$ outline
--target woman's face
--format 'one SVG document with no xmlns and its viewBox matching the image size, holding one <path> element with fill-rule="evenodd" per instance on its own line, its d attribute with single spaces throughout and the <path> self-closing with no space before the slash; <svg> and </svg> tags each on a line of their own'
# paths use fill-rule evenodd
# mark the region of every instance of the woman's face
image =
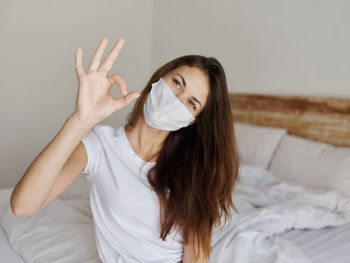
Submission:
<svg viewBox="0 0 350 263">
<path fill-rule="evenodd" d="M 177 97 L 187 108 L 193 115 L 195 118 L 204 107 L 206 103 L 209 91 L 209 82 L 208 78 L 202 70 L 196 67 L 182 66 L 173 70 L 166 74 L 163 78 L 168 85 Z"/>
</svg>

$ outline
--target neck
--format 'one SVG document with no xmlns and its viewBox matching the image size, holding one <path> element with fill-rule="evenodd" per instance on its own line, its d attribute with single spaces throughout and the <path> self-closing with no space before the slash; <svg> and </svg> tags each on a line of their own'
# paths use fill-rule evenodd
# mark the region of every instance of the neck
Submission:
<svg viewBox="0 0 350 263">
<path fill-rule="evenodd" d="M 135 123 L 134 127 L 129 127 L 129 126 L 125 128 L 125 132 L 130 144 L 134 151 L 139 157 L 145 161 L 156 161 L 158 154 L 162 147 L 164 141 L 167 136 L 171 131 L 165 131 L 156 129 L 150 126 L 145 123 L 142 113 Z"/>
</svg>

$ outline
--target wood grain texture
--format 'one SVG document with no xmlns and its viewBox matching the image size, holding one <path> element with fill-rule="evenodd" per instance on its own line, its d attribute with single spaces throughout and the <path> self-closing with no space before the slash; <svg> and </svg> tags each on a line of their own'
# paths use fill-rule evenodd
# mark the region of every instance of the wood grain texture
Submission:
<svg viewBox="0 0 350 263">
<path fill-rule="evenodd" d="M 231 93 L 230 100 L 234 121 L 262 126 L 286 128 L 289 134 L 291 134 L 308 139 L 328 143 L 337 146 L 350 146 L 350 99 L 335 98 L 317 97 L 287 96 L 259 95 L 253 94 Z"/>
</svg>

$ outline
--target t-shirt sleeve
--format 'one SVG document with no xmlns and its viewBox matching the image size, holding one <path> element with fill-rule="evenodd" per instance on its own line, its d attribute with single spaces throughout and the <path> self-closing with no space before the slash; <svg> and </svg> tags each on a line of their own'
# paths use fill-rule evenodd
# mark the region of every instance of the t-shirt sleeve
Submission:
<svg viewBox="0 0 350 263">
<path fill-rule="evenodd" d="M 98 169 L 100 160 L 101 160 L 102 146 L 99 136 L 99 130 L 101 126 L 97 125 L 89 131 L 82 139 L 82 143 L 84 144 L 87 155 L 87 163 L 85 167 L 82 171 L 81 173 L 86 174 L 87 178 L 91 178 L 95 173 L 96 175 L 97 169 Z"/>
</svg>

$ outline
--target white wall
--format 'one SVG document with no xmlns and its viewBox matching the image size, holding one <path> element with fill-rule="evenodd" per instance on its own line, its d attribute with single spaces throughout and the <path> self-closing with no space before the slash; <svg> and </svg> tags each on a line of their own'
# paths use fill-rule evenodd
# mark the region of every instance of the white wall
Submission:
<svg viewBox="0 0 350 263">
<path fill-rule="evenodd" d="M 350 0 L 227 0 L 211 1 L 193 0 L 189 1 L 183 0 L 155 0 L 154 16 L 153 67 L 156 68 L 168 60 L 184 54 L 196 53 L 216 57 L 221 61 L 226 71 L 230 91 L 235 92 L 276 94 L 305 95 L 345 97 L 350 97 Z"/>
<path fill-rule="evenodd" d="M 126 37 L 126 44 L 110 74 L 120 72 L 127 81 L 130 90 L 141 90 L 153 71 L 167 61 L 181 55 L 193 53 L 217 57 L 222 63 L 226 71 L 230 92 L 350 97 L 350 1 L 344 0 L 196 0 L 101 0 L 97 1 L 87 0 L 31 0 L 1 0 L 0 5 L 0 150 L 0 188 L 14 185 L 37 155 L 55 136 L 65 120 L 73 111 L 77 88 L 77 82 L 74 70 L 74 57 L 77 46 L 84 49 L 84 61 L 86 70 L 91 57 L 101 38 L 106 35 L 110 40 L 106 54 L 120 36 Z M 116 126 L 122 124 L 133 105 L 129 105 L 126 109 L 116 113 L 102 122 Z M 116 96 L 120 93 L 115 88 L 111 93 Z"/>
<path fill-rule="evenodd" d="M 0 4 L 0 116 L 1 123 L 0 136 L 0 188 L 15 184 L 32 161 L 57 133 L 62 126 L 66 118 L 73 112 L 77 88 L 77 81 L 74 69 L 74 60 L 76 48 L 82 46 L 85 70 L 102 36 L 109 37 L 109 43 L 105 55 L 109 52 L 115 41 L 121 36 L 126 39 L 126 44 L 110 73 L 121 73 L 127 81 L 130 90 L 141 90 L 149 77 L 151 65 L 151 52 L 153 0 L 130 0 L 126 1 L 108 0 L 91 1 L 81 0 L 62 0 L 58 1 L 36 0 L 27 1 L 23 0 L 2 0 Z M 126 109 L 113 114 L 103 122 L 113 125 L 118 125 L 123 122 L 126 114 L 133 107 L 129 105 Z M 119 96 L 119 91 L 115 88 L 112 95 Z"/>
</svg>

